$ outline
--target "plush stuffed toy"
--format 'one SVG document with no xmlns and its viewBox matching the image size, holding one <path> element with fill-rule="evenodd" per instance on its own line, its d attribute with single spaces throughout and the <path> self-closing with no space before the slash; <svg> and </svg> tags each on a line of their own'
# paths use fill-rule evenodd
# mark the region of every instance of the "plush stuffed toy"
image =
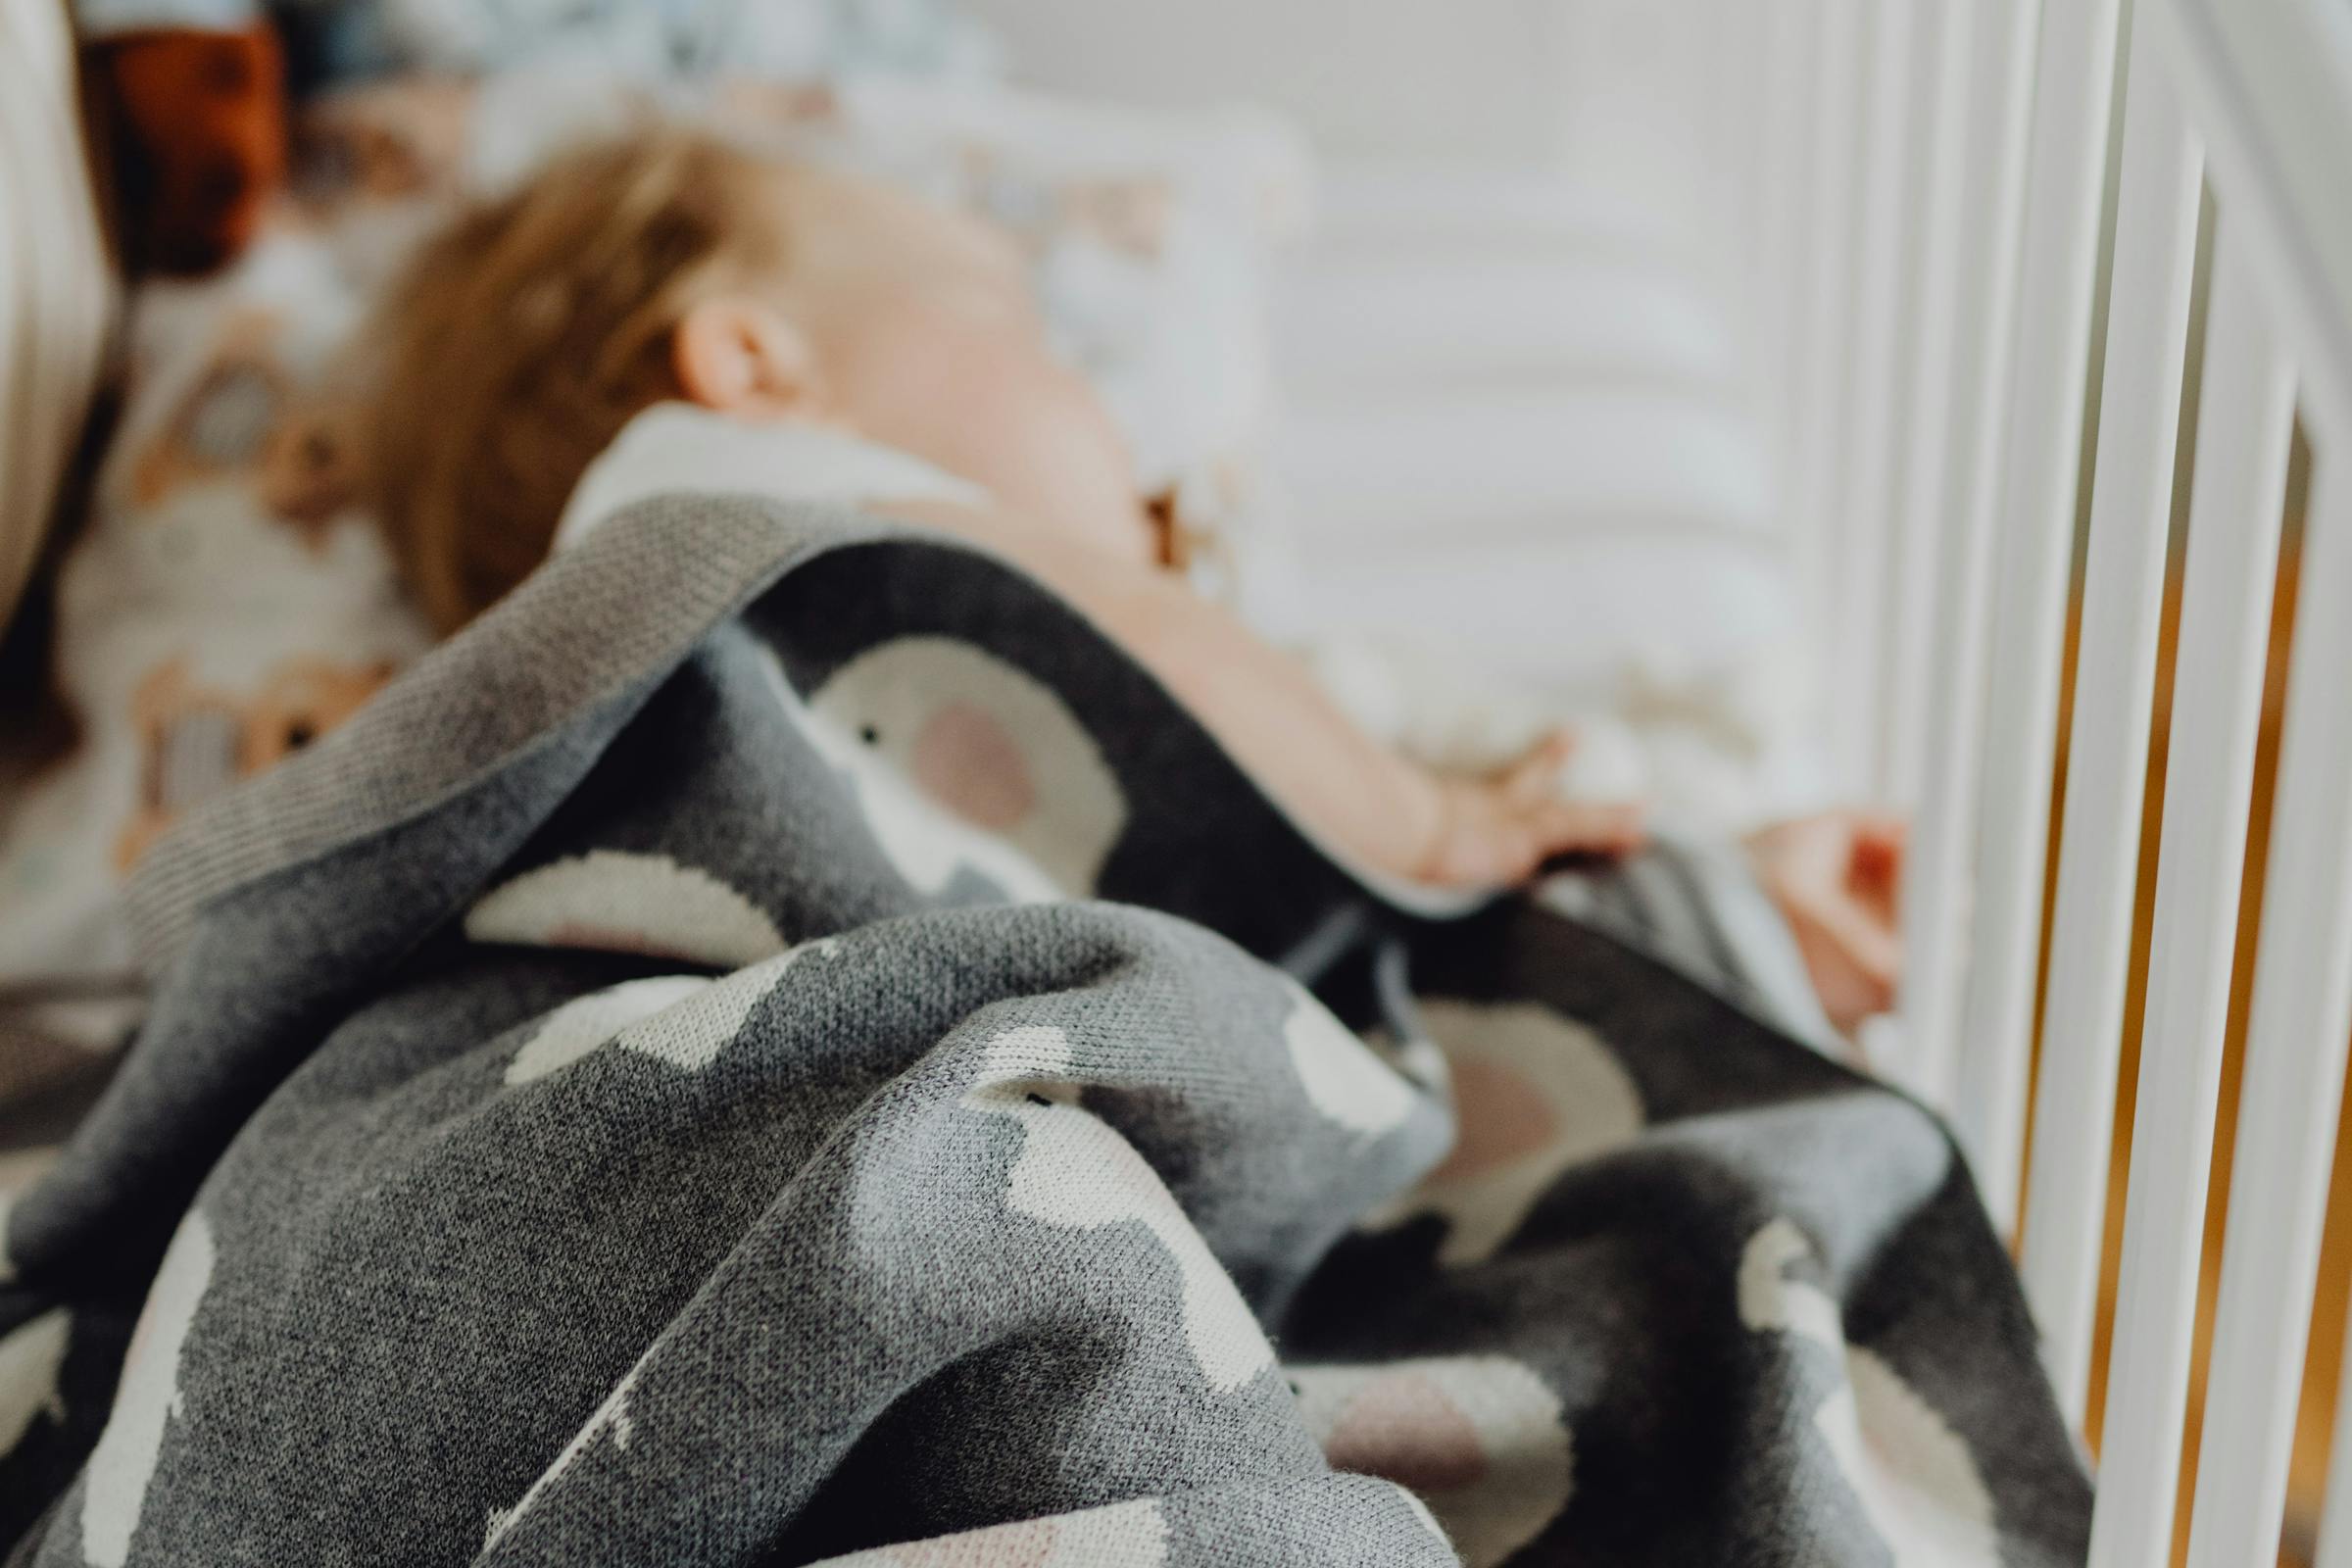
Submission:
<svg viewBox="0 0 2352 1568">
<path fill-rule="evenodd" d="M 390 661 L 347 662 L 296 655 L 268 669 L 250 690 L 242 693 L 207 687 L 191 676 L 184 656 L 156 667 L 133 693 L 129 715 L 139 749 L 139 793 L 112 850 L 117 872 L 129 872 L 152 844 L 188 808 L 241 778 L 261 773 L 350 717 L 397 671 Z"/>
<path fill-rule="evenodd" d="M 116 210 L 124 260 L 131 268 L 183 274 L 209 271 L 236 256 L 252 239 L 269 199 L 285 184 L 288 140 L 284 64 L 276 33 L 266 21 L 232 30 L 162 27 L 122 32 L 86 44 L 83 72 L 105 124 L 105 144 L 116 173 Z"/>
</svg>

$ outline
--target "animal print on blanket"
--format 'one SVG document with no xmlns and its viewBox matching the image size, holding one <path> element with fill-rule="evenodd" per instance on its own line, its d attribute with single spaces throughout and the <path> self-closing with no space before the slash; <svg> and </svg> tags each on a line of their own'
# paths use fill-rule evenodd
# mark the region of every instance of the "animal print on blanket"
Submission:
<svg viewBox="0 0 2352 1568">
<path fill-rule="evenodd" d="M 1035 584 L 980 554 L 837 513 L 669 497 L 618 516 L 317 746 L 200 810 L 149 853 L 135 889 L 160 1003 L 113 1087 L 51 1170 L 0 1219 L 0 1544 L 32 1568 L 274 1562 L 972 1565 L 1728 1564 L 2055 1568 L 2083 1556 L 2090 1489 L 2048 1390 L 2009 1262 L 1940 1124 L 1553 902 L 1515 898 L 1443 921 L 1395 908 L 1313 848 L 1149 676 Z"/>
</svg>

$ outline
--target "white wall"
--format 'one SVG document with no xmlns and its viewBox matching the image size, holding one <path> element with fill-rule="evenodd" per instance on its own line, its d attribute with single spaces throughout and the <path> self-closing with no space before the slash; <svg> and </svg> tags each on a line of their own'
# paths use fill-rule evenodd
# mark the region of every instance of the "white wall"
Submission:
<svg viewBox="0 0 2352 1568">
<path fill-rule="evenodd" d="M 965 7 L 1000 30 L 1019 78 L 1039 86 L 1166 106 L 1237 99 L 1275 106 L 1301 122 L 1327 151 L 1344 156 L 1419 156 L 1524 164 L 1545 160 L 1556 145 L 1573 25 L 1564 0 L 965 0 Z"/>
<path fill-rule="evenodd" d="M 1653 0 L 960 0 L 1002 35 L 1016 78 L 1044 89 L 1161 106 L 1246 101 L 1278 109 L 1305 129 L 1324 156 L 1341 163 L 1428 162 L 1500 172 L 1561 173 L 1589 194 L 1611 194 L 1680 219 L 1694 196 L 1690 136 L 1708 113 L 1690 62 L 1704 55 L 1687 34 L 1704 23 L 1701 8 Z"/>
</svg>

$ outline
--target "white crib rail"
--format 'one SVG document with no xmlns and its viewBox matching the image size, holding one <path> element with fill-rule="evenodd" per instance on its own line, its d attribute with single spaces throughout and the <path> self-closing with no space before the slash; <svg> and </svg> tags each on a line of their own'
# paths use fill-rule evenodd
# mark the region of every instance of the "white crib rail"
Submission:
<svg viewBox="0 0 2352 1568">
<path fill-rule="evenodd" d="M 1825 617 L 1828 665 L 1843 682 L 1830 703 L 1840 726 L 1839 777 L 1883 783 L 1889 760 L 1885 741 L 1896 675 L 1881 653 L 1889 643 L 1897 585 L 1906 561 L 1904 534 L 1891 525 L 1901 482 L 1899 432 L 1906 430 L 1920 337 L 1914 329 L 1926 186 L 1923 171 L 1933 150 L 1928 125 L 1913 107 L 1936 89 L 1941 28 L 1904 4 L 1875 4 L 1866 12 L 1871 25 L 1858 227 L 1857 283 L 1854 289 L 1847 373 L 1850 400 L 1839 506 L 1841 546 L 1832 556 L 1831 602 L 1839 612 Z"/>
<path fill-rule="evenodd" d="M 1809 174 L 1807 231 L 1814 238 L 1801 300 L 1797 451 L 1792 471 L 1791 505 L 1820 523 L 1803 536 L 1799 576 L 1806 589 L 1805 614 L 1816 624 L 1827 624 L 1852 532 L 1841 507 L 1840 433 L 1850 426 L 1852 378 L 1848 346 L 1855 333 L 1851 299 L 1860 263 L 1862 145 L 1869 101 L 1865 65 L 1874 16 L 1862 0 L 1815 0 L 1807 46 L 1817 86 L 1811 96 L 1806 160 Z M 1858 726 L 1837 722 L 1828 729 L 1829 743 L 1850 754 L 1859 748 Z M 1832 713 L 1851 710 L 1843 692 L 1844 672 L 1834 662 L 1824 670 L 1833 682 Z"/>
<path fill-rule="evenodd" d="M 2102 1508 L 2093 1540 L 2093 1568 L 2157 1563 L 2170 1540 L 2192 1350 L 2203 1231 L 2274 575 L 2293 408 L 2291 370 L 2269 325 L 2234 224 L 2217 239 L 2203 398 L 2189 523 L 2170 755 L 2183 765 L 2168 769 L 2126 1236 L 2101 1475 L 2135 1506 Z"/>
<path fill-rule="evenodd" d="M 2313 612 L 2298 616 L 2293 644 L 2263 917 L 2266 936 L 2250 1018 L 2239 1125 L 2262 1136 L 2241 1140 L 2232 1183 L 2203 1446 L 2218 1460 L 2199 1469 L 2190 1568 L 2223 1568 L 2259 1560 L 2278 1538 L 2285 1482 L 2345 1067 L 2344 1039 L 2352 1017 L 2352 715 L 2336 680 L 2352 662 L 2352 489 L 2335 469 L 2316 495 L 2309 517 L 2299 595 Z"/>
<path fill-rule="evenodd" d="M 2139 57 L 2154 44 L 2145 28 L 2132 41 L 2132 95 L 2126 111 L 2094 491 L 2083 573 L 2078 690 L 2071 743 L 2035 1123 L 2043 1134 L 2035 1150 L 2024 1235 L 2024 1273 L 2061 1405 L 2080 1422 L 2087 1396 L 2142 818 L 2142 802 L 2203 167 L 2169 80 Z"/>
<path fill-rule="evenodd" d="M 1888 671 L 1882 707 L 1878 781 L 1882 793 L 1901 803 L 1917 800 L 1924 767 L 1927 705 L 1918 700 L 1929 679 L 1936 582 L 1938 499 L 1944 482 L 1954 399 L 1955 311 L 1960 274 L 1961 186 L 1968 135 L 1969 15 L 1962 5 L 1926 6 L 1917 24 L 1921 87 L 1906 164 L 1915 190 L 1906 206 L 1909 320 L 1900 340 L 1907 354 L 1894 372 L 1902 376 L 1901 422 L 1893 431 L 1895 486 L 1882 519 L 1896 545 L 1888 581 L 1889 615 L 1886 646 L 1875 662 Z"/>
<path fill-rule="evenodd" d="M 1913 1087 L 1937 1103 L 1950 1103 L 1958 1075 L 1960 1015 L 1980 760 L 2003 405 L 2012 354 L 2037 0 L 1981 0 L 1966 7 L 1972 37 L 1968 70 L 1967 159 L 1960 196 L 1959 275 L 1950 322 L 1956 344 L 1947 368 L 1953 391 L 1938 439 L 1947 460 L 1923 475 L 1913 494 L 1929 509 L 1939 543 L 1934 584 L 1934 653 L 1926 694 L 1928 732 L 1921 790 L 1902 911 L 1908 942 L 1905 1003 L 1906 1057 L 1891 1065 Z"/>
<path fill-rule="evenodd" d="M 2124 1246 L 2091 1559 L 2100 1568 L 2149 1568 L 2172 1555 L 2231 986 L 2252 987 L 2237 1134 L 2187 1553 L 2196 1568 L 2267 1563 L 2278 1547 L 2352 1017 L 2352 719 L 2339 693 L 2352 650 L 2352 7 L 2318 0 L 1791 0 L 1766 9 L 1772 77 L 1759 283 L 1791 514 L 1812 604 L 1828 607 L 1823 691 L 1839 780 L 1915 806 L 1899 1053 L 1883 1065 L 1950 1112 L 1996 1223 L 2022 1216 L 2021 1260 L 2061 1404 L 2078 1421 L 2087 1413 L 2139 855 L 2201 200 L 2211 190 L 2214 236 Z M 2260 930 L 2251 977 L 2233 974 L 2290 444 L 2299 419 L 2313 462 Z M 2055 901 L 2042 908 L 2065 620 L 2098 284 L 2105 275 L 2107 314 Z M 2320 1561 L 2352 1568 L 2352 1413 L 2336 1446 Z M 2043 935 L 2050 941 L 2036 1078 L 2034 1004 Z M 2099 218 L 2115 177 L 2113 240 L 2102 258 Z"/>
<path fill-rule="evenodd" d="M 2008 1223 L 2018 1206 L 2041 894 L 2068 579 L 2083 389 L 2088 365 L 2107 116 L 2115 71 L 2116 0 L 2078 0 L 2044 9 L 2018 273 L 2018 312 L 1997 502 L 1999 574 L 1985 689 L 1976 883 L 1969 918 L 1962 1038 L 1952 1110 L 1993 1214 Z"/>
<path fill-rule="evenodd" d="M 2016 1212 L 2024 1144 L 2034 997 L 2067 587 L 2079 473 L 2081 413 L 2084 397 L 2119 7 L 2115 0 L 2075 0 L 2046 8 L 2036 82 L 2020 269 L 2017 343 L 2008 393 L 1997 516 L 1999 574 L 1987 683 L 1975 899 L 1972 903 L 1960 1061 L 1953 1105 L 1957 1126 L 1980 1174 L 1987 1207 L 2005 1224 Z"/>
</svg>

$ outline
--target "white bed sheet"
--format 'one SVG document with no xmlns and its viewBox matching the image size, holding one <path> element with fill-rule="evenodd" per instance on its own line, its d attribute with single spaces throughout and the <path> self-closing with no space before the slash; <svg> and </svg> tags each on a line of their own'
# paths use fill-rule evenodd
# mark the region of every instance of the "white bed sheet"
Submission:
<svg viewBox="0 0 2352 1568">
<path fill-rule="evenodd" d="M 1649 755 L 1651 783 L 1711 825 L 1739 825 L 1818 802 L 1806 671 L 1810 658 L 1763 429 L 1742 396 L 1739 349 L 1674 236 L 1617 198 L 1550 178 L 1487 172 L 1448 179 L 1417 166 L 1331 171 L 1318 202 L 1319 227 L 1277 282 L 1273 343 L 1282 417 L 1271 451 L 1293 528 L 1298 625 L 1323 644 L 1368 639 L 1391 650 L 1382 660 L 1327 660 L 1357 671 L 1406 668 L 1414 646 L 1511 683 L 1513 710 L 1626 722 Z M 1462 693 L 1399 676 L 1375 700 L 1405 732 L 1432 727 L 1436 716 L 1396 719 L 1416 703 L 1460 702 Z"/>
</svg>

